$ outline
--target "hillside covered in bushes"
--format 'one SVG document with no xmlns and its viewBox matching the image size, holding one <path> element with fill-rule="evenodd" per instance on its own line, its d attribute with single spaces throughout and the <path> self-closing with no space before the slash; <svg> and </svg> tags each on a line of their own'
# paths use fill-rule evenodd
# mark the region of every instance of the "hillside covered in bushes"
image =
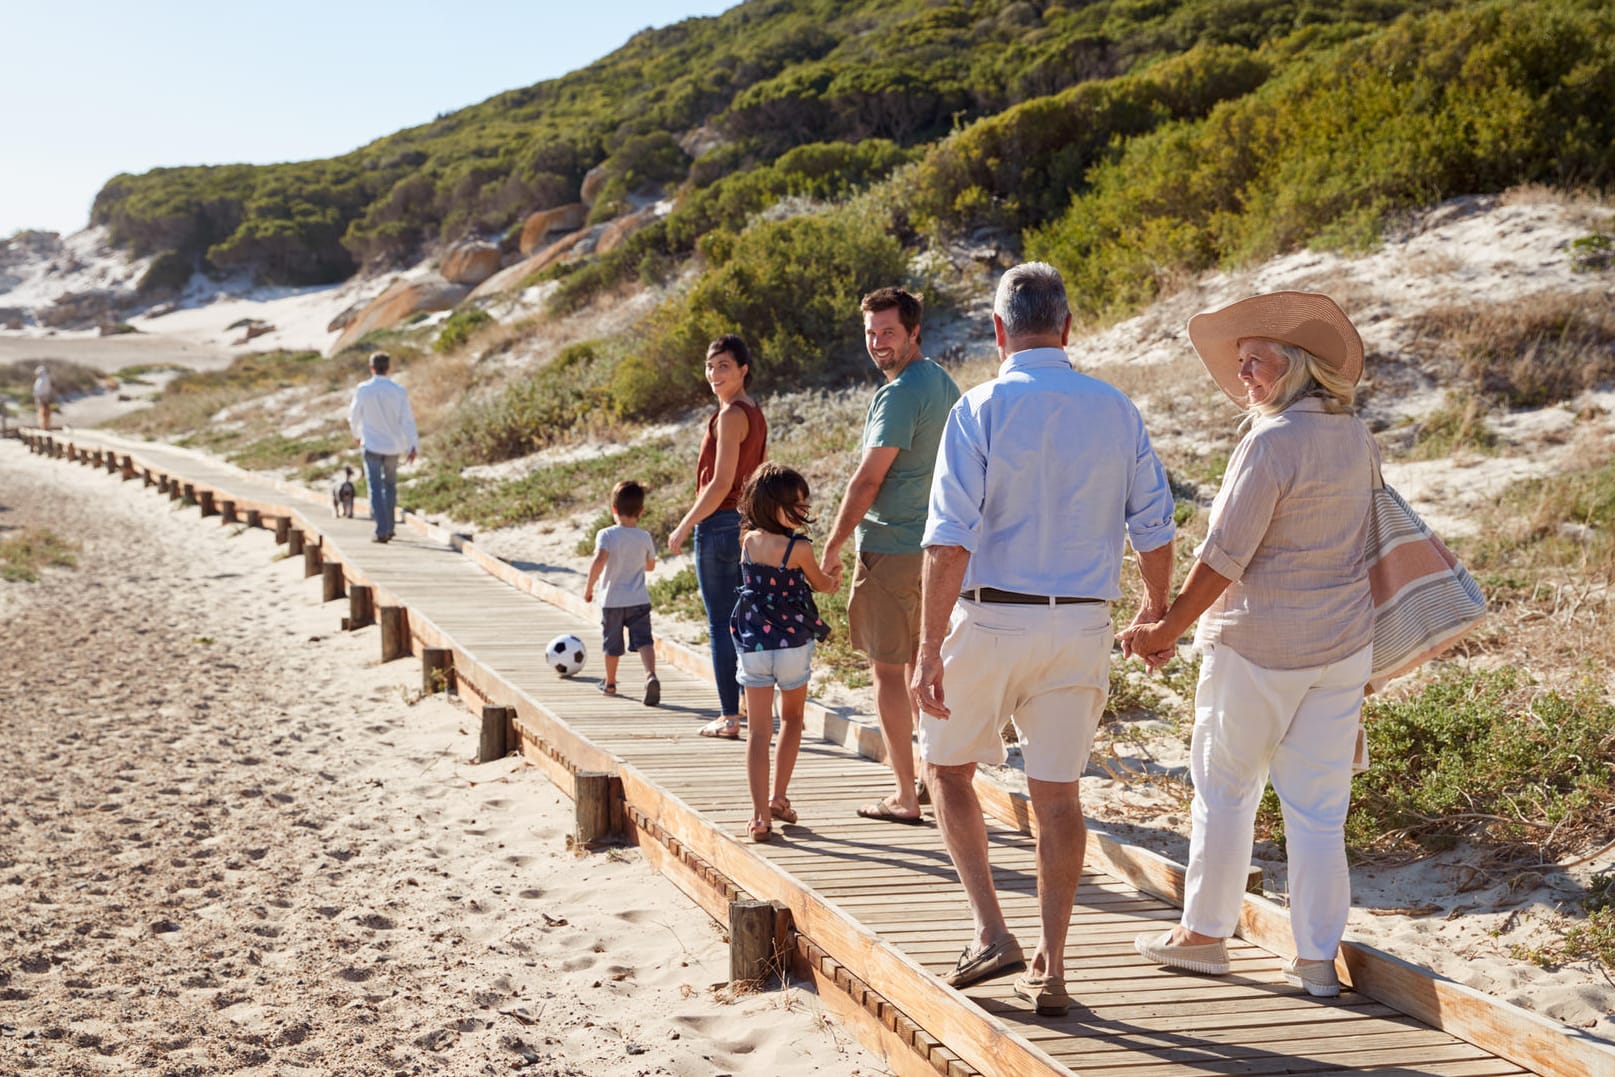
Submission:
<svg viewBox="0 0 1615 1077">
<path fill-rule="evenodd" d="M 1119 317 L 1207 268 L 1247 262 L 1302 245 L 1361 247 L 1399 215 L 1457 195 L 1496 192 L 1524 182 L 1606 190 L 1615 176 L 1615 10 L 1600 0 L 1353 0 L 1325 5 L 1295 0 L 748 0 L 725 13 L 639 34 L 610 56 L 559 79 L 512 91 L 329 160 L 267 166 L 185 167 L 114 177 L 99 194 L 92 214 L 119 246 L 156 258 L 146 278 L 154 290 L 202 271 L 254 273 L 263 282 L 312 283 L 413 263 L 469 238 L 496 242 L 510 265 L 522 227 L 538 211 L 586 203 L 589 224 L 612 220 L 660 199 L 660 210 L 608 252 L 568 256 L 514 284 L 556 279 L 549 309 L 573 313 L 622 288 L 678 282 L 628 346 L 602 341 L 585 364 L 563 363 L 516 391 L 560 399 L 550 436 L 589 411 L 643 420 L 698 401 L 704 389 L 689 358 L 715 333 L 739 328 L 792 385 L 834 385 L 861 368 L 851 302 L 867 288 L 905 276 L 947 300 L 946 252 L 977 246 L 991 259 L 1035 255 L 1061 266 L 1086 321 Z M 532 441 L 472 430 L 464 444 Z"/>
</svg>

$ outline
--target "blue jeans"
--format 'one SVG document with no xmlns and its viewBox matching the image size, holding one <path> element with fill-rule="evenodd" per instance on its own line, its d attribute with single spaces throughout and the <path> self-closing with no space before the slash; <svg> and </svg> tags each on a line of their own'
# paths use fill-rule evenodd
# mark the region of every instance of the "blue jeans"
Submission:
<svg viewBox="0 0 1615 1077">
<path fill-rule="evenodd" d="M 375 454 L 367 450 L 363 452 L 372 517 L 375 522 L 377 537 L 388 537 L 393 534 L 396 511 L 396 480 L 399 454 Z"/>
<path fill-rule="evenodd" d="M 737 510 L 718 510 L 697 524 L 694 530 L 694 549 L 698 584 L 707 615 L 711 659 L 723 716 L 739 715 L 739 687 L 736 680 L 737 660 L 730 628 L 730 620 L 741 584 L 740 555 L 740 517 Z"/>
</svg>

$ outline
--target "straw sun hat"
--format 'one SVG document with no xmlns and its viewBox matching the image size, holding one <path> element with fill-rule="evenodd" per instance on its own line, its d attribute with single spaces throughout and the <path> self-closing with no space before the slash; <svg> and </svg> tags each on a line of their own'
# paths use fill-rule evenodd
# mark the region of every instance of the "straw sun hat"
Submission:
<svg viewBox="0 0 1615 1077">
<path fill-rule="evenodd" d="M 1322 294 L 1291 291 L 1284 291 L 1249 297 L 1226 306 L 1195 315 L 1187 322 L 1190 340 L 1213 379 L 1234 402 L 1245 407 L 1249 394 L 1239 378 L 1238 342 L 1243 339 L 1261 338 L 1294 345 L 1308 351 L 1354 384 L 1362 378 L 1364 354 L 1361 338 L 1349 319 L 1333 300 Z"/>
</svg>

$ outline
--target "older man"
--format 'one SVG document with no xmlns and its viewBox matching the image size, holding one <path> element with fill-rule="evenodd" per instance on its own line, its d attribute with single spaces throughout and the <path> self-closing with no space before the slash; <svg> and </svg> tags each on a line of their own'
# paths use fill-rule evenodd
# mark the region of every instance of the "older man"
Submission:
<svg viewBox="0 0 1615 1077">
<path fill-rule="evenodd" d="M 821 570 L 839 582 L 841 549 L 856 531 L 858 556 L 848 607 L 850 641 L 870 659 L 879 722 L 895 785 L 894 791 L 857 809 L 862 817 L 904 824 L 921 823 L 913 753 L 914 703 L 908 688 L 918 644 L 923 531 L 938 442 L 959 390 L 949 373 L 921 352 L 922 298 L 901 288 L 885 287 L 866 295 L 861 301 L 867 352 L 885 381 L 873 394 L 866 414 L 860 463 L 848 485 L 822 553 Z"/>
<path fill-rule="evenodd" d="M 1078 785 L 1106 699 L 1112 634 L 1108 603 L 1118 598 L 1125 537 L 1137 551 L 1147 599 L 1135 622 L 1155 620 L 1166 608 L 1173 558 L 1173 502 L 1165 475 L 1134 404 L 1119 390 L 1075 370 L 1065 353 L 1071 322 L 1063 280 L 1052 266 L 1030 262 L 1007 271 L 996 293 L 992 322 L 1001 363 L 997 378 L 966 393 L 953 408 L 941 444 L 926 528 L 921 640 L 913 683 L 922 712 L 920 746 L 938 825 L 972 909 L 975 935 L 945 980 L 960 987 L 1024 966 L 1022 950 L 1006 925 L 991 876 L 987 832 L 973 785 L 977 764 L 1005 761 L 1001 727 L 1011 717 L 1017 727 L 1037 829 L 1036 851 L 1040 936 L 1030 967 L 1013 986 L 1041 1015 L 1062 1016 L 1071 1004 L 1064 982 L 1064 949 L 1087 841 Z"/>
<path fill-rule="evenodd" d="M 370 356 L 369 365 L 373 376 L 356 388 L 349 410 L 349 424 L 356 443 L 362 447 L 372 515 L 376 527 L 372 542 L 385 543 L 391 540 L 395 531 L 397 468 L 400 455 L 406 455 L 408 462 L 413 463 L 418 451 L 418 436 L 407 391 L 388 376 L 391 360 L 387 352 L 377 351 Z"/>
</svg>

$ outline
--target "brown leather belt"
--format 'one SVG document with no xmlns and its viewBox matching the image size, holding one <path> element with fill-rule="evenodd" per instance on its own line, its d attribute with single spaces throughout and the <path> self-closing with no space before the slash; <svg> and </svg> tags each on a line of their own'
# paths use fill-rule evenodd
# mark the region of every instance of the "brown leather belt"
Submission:
<svg viewBox="0 0 1615 1077">
<path fill-rule="evenodd" d="M 1008 591 L 990 587 L 979 587 L 965 591 L 964 596 L 983 603 L 1000 604 L 1041 605 L 1053 606 L 1058 605 L 1100 603 L 1108 601 L 1100 598 L 1037 595 Z"/>
</svg>

